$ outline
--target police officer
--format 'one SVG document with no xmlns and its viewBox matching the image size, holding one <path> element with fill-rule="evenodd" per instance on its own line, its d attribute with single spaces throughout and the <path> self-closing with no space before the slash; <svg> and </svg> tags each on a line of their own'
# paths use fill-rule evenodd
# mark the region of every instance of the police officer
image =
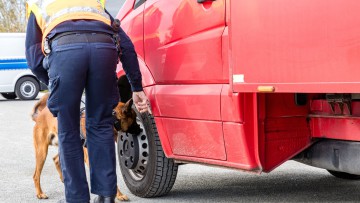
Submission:
<svg viewBox="0 0 360 203">
<path fill-rule="evenodd" d="M 94 202 L 114 202 L 116 191 L 116 169 L 115 146 L 113 138 L 113 125 L 112 110 L 119 100 L 119 92 L 117 87 L 116 66 L 119 55 L 112 25 L 113 19 L 104 8 L 105 0 L 31 0 L 26 3 L 28 22 L 26 40 L 26 56 L 30 69 L 41 81 L 48 85 L 51 92 L 48 101 L 49 110 L 58 120 L 59 151 L 61 167 L 64 179 L 66 202 L 89 202 L 90 198 L 84 165 L 84 160 L 79 131 L 79 115 L 81 98 L 84 88 L 86 95 L 86 121 L 87 139 L 90 167 L 91 193 L 98 194 Z M 132 87 L 134 104 L 140 112 L 150 111 L 147 98 L 142 89 L 142 80 L 136 53 L 132 43 L 121 27 L 117 33 L 120 37 L 121 54 L 120 59 Z"/>
</svg>

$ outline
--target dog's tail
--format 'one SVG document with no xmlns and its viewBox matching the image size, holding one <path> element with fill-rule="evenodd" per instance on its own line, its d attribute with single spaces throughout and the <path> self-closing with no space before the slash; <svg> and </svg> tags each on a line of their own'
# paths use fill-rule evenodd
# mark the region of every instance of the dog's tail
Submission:
<svg viewBox="0 0 360 203">
<path fill-rule="evenodd" d="M 36 121 L 37 118 L 39 114 L 46 106 L 47 100 L 49 96 L 49 93 L 46 93 L 45 95 L 41 97 L 39 101 L 34 105 L 31 115 L 32 120 L 35 121 Z"/>
</svg>

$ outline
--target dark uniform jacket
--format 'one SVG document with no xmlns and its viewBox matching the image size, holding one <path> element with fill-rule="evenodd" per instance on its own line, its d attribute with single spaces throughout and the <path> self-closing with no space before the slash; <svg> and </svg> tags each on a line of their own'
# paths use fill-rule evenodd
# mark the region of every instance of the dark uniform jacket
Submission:
<svg viewBox="0 0 360 203">
<path fill-rule="evenodd" d="M 26 39 L 25 45 L 26 47 L 26 56 L 28 65 L 33 73 L 37 76 L 40 81 L 48 85 L 49 79 L 47 71 L 43 68 L 42 63 L 44 56 L 41 49 L 42 38 L 42 34 L 41 30 L 36 21 L 35 15 L 31 13 L 28 20 Z M 118 33 L 120 38 L 120 43 L 121 51 L 120 60 L 122 64 L 127 77 L 131 85 L 133 91 L 142 91 L 142 78 L 136 53 L 132 42 L 125 32 L 120 28 Z M 58 33 L 76 31 L 87 31 L 102 32 L 106 33 L 113 34 L 113 29 L 109 26 L 104 23 L 99 21 L 87 20 L 75 20 L 73 21 L 67 21 L 60 24 L 53 29 L 48 36 L 50 39 Z M 111 19 L 111 22 L 113 22 L 113 17 L 106 11 L 109 15 Z"/>
</svg>

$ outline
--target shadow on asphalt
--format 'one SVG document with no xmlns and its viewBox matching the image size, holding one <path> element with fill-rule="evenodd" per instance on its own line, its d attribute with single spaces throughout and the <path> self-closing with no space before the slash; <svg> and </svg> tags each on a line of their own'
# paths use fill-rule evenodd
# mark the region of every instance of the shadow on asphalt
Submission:
<svg viewBox="0 0 360 203">
<path fill-rule="evenodd" d="M 306 175 L 301 178 L 297 177 L 296 179 L 290 174 L 280 174 L 274 175 L 268 174 L 257 176 L 242 177 L 241 173 L 232 178 L 224 175 L 225 177 L 217 176 L 205 181 L 203 187 L 194 187 L 194 183 L 189 183 L 190 187 L 183 187 L 186 185 L 178 185 L 177 189 L 174 188 L 166 197 L 166 201 L 180 201 L 191 202 L 205 198 L 214 202 L 289 202 L 345 202 L 343 201 L 359 202 L 360 198 L 359 187 L 359 181 L 341 180 L 330 175 L 318 174 L 310 174 Z M 189 178 L 194 182 L 201 177 L 193 177 Z"/>
</svg>

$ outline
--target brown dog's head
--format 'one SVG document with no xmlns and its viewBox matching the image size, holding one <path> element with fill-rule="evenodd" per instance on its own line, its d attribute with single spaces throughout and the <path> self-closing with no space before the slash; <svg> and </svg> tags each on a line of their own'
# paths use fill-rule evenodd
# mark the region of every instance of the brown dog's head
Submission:
<svg viewBox="0 0 360 203">
<path fill-rule="evenodd" d="M 131 98 L 129 101 L 124 104 L 125 103 L 119 102 L 115 109 L 114 108 L 116 120 L 117 119 L 120 123 L 121 128 L 120 130 L 124 132 L 128 132 L 132 134 L 139 134 L 141 131 L 141 129 L 139 125 L 137 124 L 136 119 L 136 112 L 132 109 L 133 101 Z"/>
<path fill-rule="evenodd" d="M 142 131 L 141 130 L 140 126 L 137 124 L 136 119 L 136 113 L 132 108 L 133 102 L 131 98 L 127 103 L 125 103 L 119 102 L 117 106 L 114 109 L 115 114 L 114 115 L 118 121 L 120 125 L 120 129 L 119 130 L 123 132 L 127 132 L 133 134 L 138 134 Z M 81 115 L 80 126 L 82 136 L 86 139 L 86 125 L 85 116 L 86 112 L 82 110 Z M 114 126 L 114 138 L 116 141 L 117 137 L 117 132 Z"/>
</svg>

